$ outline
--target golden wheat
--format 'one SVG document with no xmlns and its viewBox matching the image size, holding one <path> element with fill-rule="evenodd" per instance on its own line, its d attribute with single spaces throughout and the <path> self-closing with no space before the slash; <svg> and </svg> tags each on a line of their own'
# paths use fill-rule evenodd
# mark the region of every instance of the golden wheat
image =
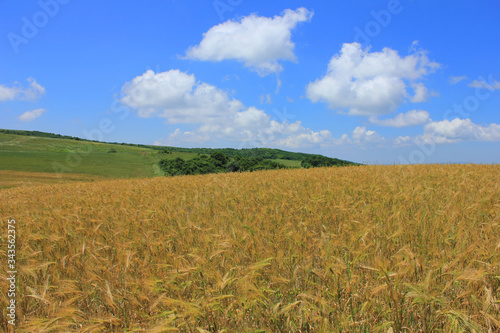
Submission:
<svg viewBox="0 0 500 333">
<path fill-rule="evenodd" d="M 58 173 L 34 172 L 30 172 L 6 170 L 0 170 L 0 189 L 4 188 L 19 187 L 27 187 L 35 185 L 48 184 L 58 184 L 72 182 L 102 180 L 106 178 L 100 176 L 88 175 L 80 174 Z"/>
<path fill-rule="evenodd" d="M 248 173 L 75 183 L 70 185 L 46 185 L 0 191 L 1 230 L 5 230 L 8 217 L 17 220 L 18 308 L 19 331 L 30 332 L 98 331 L 169 332 L 451 332 L 464 331 L 489 332 L 500 331 L 500 165 L 427 165 L 423 166 L 377 166 L 268 171 Z M 0 304 L 3 310 L 2 327 L 8 329 L 5 318 L 7 281 L 2 277 Z M 6 246 L 2 245 L 1 254 L 6 264 Z"/>
</svg>

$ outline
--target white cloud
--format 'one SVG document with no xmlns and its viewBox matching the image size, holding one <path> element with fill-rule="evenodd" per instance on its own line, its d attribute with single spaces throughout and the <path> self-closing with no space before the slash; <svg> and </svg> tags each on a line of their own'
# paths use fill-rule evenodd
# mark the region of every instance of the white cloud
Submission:
<svg viewBox="0 0 500 333">
<path fill-rule="evenodd" d="M 121 102 L 125 105 L 137 109 L 139 117 L 151 117 L 156 116 L 166 118 L 169 123 L 201 123 L 217 117 L 225 117 L 228 113 L 237 111 L 243 108 L 242 102 L 229 98 L 226 92 L 206 83 L 196 82 L 194 75 L 187 74 L 178 70 L 172 70 L 155 74 L 151 69 L 122 86 Z"/>
<path fill-rule="evenodd" d="M 303 127 L 300 121 L 289 123 L 285 121 L 281 123 L 274 120 L 269 120 L 269 116 L 262 111 L 252 107 L 241 112 L 237 120 L 233 119 L 223 123 L 211 123 L 205 124 L 194 130 L 190 131 L 183 131 L 177 128 L 167 139 L 159 140 L 154 144 L 171 145 L 181 145 L 187 142 L 197 144 L 201 142 L 208 142 L 229 141 L 235 143 L 238 148 L 247 147 L 270 147 L 293 148 L 300 148 L 329 145 L 331 140 L 331 131 L 325 130 L 316 132 L 308 128 Z"/>
<path fill-rule="evenodd" d="M 422 102 L 427 96 L 427 88 L 417 80 L 437 69 L 440 65 L 429 60 L 424 50 L 401 58 L 396 51 L 386 47 L 380 52 L 371 52 L 367 49 L 363 50 L 359 43 L 345 43 L 342 47 L 340 53 L 332 57 L 328 66 L 327 75 L 309 84 L 307 88 L 307 97 L 314 102 L 323 101 L 328 103 L 330 109 L 340 111 L 347 110 L 348 114 L 370 116 L 385 114 L 392 112 L 407 99 L 414 102 Z M 408 81 L 412 85 L 415 92 L 415 96 L 410 96 L 407 90 Z"/>
<path fill-rule="evenodd" d="M 408 145 L 411 138 L 410 136 L 400 136 L 394 140 L 394 144 L 397 146 L 404 146 Z"/>
<path fill-rule="evenodd" d="M 493 90 L 500 90 L 500 82 L 496 80 L 491 80 L 491 83 L 487 83 L 486 81 L 475 80 L 469 84 L 469 87 L 480 88 L 484 88 L 492 91 Z"/>
<path fill-rule="evenodd" d="M 406 127 L 422 125 L 428 123 L 430 119 L 429 112 L 422 110 L 412 110 L 405 113 L 398 114 L 393 118 L 380 120 L 376 117 L 371 117 L 370 122 L 381 126 L 396 127 L 400 128 L 402 127 Z"/>
<path fill-rule="evenodd" d="M 375 131 L 371 130 L 367 130 L 366 127 L 361 127 L 357 126 L 350 134 L 352 135 L 344 134 L 339 138 L 331 138 L 328 142 L 332 144 L 337 146 L 348 145 L 356 145 L 363 149 L 374 146 L 375 145 L 380 146 L 387 142 L 385 138 Z"/>
<path fill-rule="evenodd" d="M 367 130 L 366 127 L 357 127 L 352 131 L 352 136 L 353 142 L 359 145 L 363 145 L 369 143 L 382 143 L 385 139 L 379 135 L 376 131 L 371 130 Z"/>
<path fill-rule="evenodd" d="M 32 121 L 36 119 L 42 115 L 46 110 L 42 108 L 40 108 L 30 111 L 28 111 L 22 114 L 18 119 L 21 121 Z"/>
<path fill-rule="evenodd" d="M 245 66 L 257 71 L 259 75 L 263 76 L 273 73 L 278 73 L 283 69 L 279 62 L 281 60 L 297 61 L 294 51 L 295 44 L 291 40 L 291 32 L 299 22 L 309 21 L 314 13 L 304 8 L 299 8 L 296 10 L 286 9 L 281 16 L 275 16 L 271 18 L 258 16 L 254 14 L 244 17 L 239 21 L 227 21 L 211 28 L 203 34 L 203 38 L 199 45 L 189 48 L 186 53 L 186 58 L 207 61 L 219 61 L 231 59 L 243 62 Z"/>
<path fill-rule="evenodd" d="M 231 114 L 224 120 L 221 119 L 207 122 L 193 131 L 185 131 L 177 130 L 163 143 L 182 143 L 183 141 L 192 142 L 212 141 L 217 140 L 239 142 L 240 146 L 257 147 L 271 147 L 300 148 L 328 144 L 331 137 L 330 131 L 325 130 L 316 132 L 303 126 L 300 121 L 289 123 L 286 120 L 282 122 L 278 122 L 274 120 L 262 110 L 252 107 L 246 108 L 248 109 Z"/>
<path fill-rule="evenodd" d="M 23 100 L 32 101 L 37 99 L 45 94 L 45 88 L 39 84 L 36 80 L 32 78 L 28 78 L 27 81 L 31 84 L 25 88 L 16 83 L 12 87 L 8 87 L 4 85 L 0 85 L 0 101 L 19 100 Z"/>
<path fill-rule="evenodd" d="M 333 142 L 335 145 L 339 145 L 352 144 L 353 142 L 351 138 L 350 138 L 348 134 L 344 134 L 338 139 L 334 139 Z"/>
<path fill-rule="evenodd" d="M 0 101 L 3 101 L 14 100 L 18 94 L 18 93 L 17 89 L 4 86 L 5 85 L 0 85 Z"/>
<path fill-rule="evenodd" d="M 240 128 L 244 128 L 248 129 L 253 128 L 260 128 L 267 125 L 270 121 L 270 117 L 265 112 L 254 107 L 251 107 L 243 111 L 234 114 L 234 122 L 235 127 Z"/>
<path fill-rule="evenodd" d="M 450 76 L 449 79 L 449 83 L 452 85 L 454 85 L 468 78 L 466 77 L 468 76 Z"/>
<path fill-rule="evenodd" d="M 418 137 L 417 136 L 417 141 L 422 142 L 447 143 L 451 143 L 463 141 L 500 141 L 500 124 L 493 123 L 486 126 L 473 123 L 470 119 L 462 119 L 456 118 L 451 121 L 447 120 L 431 122 L 424 127 L 424 134 Z"/>
<path fill-rule="evenodd" d="M 175 130 L 162 144 L 176 144 L 222 140 L 250 144 L 257 146 L 278 146 L 290 148 L 295 148 L 325 144 L 331 136 L 330 131 L 322 131 L 316 132 L 303 126 L 299 120 L 289 124 L 286 120 L 278 123 L 262 110 L 252 107 L 247 108 L 238 100 L 229 98 L 226 92 L 206 83 L 196 81 L 195 77 L 178 70 L 172 70 L 156 74 L 150 70 L 127 83 L 122 88 L 121 103 L 137 110 L 140 117 L 156 117 L 165 118 L 168 123 L 189 124 L 196 124 L 200 126 L 190 131 Z"/>
<path fill-rule="evenodd" d="M 317 132 L 302 127 L 299 122 L 297 132 L 278 139 L 274 143 L 274 144 L 281 147 L 290 148 L 302 148 L 315 145 L 328 145 L 331 138 L 331 132 L 327 130 L 324 130 Z"/>
<path fill-rule="evenodd" d="M 423 83 L 416 83 L 411 85 L 414 91 L 414 96 L 409 100 L 413 103 L 417 103 L 424 102 L 427 100 L 429 93 L 428 95 L 428 90 Z"/>
</svg>

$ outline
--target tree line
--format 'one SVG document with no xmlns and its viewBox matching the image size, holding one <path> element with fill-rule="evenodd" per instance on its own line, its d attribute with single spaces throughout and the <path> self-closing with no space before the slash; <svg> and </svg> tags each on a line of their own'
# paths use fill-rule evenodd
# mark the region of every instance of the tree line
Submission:
<svg viewBox="0 0 500 333">
<path fill-rule="evenodd" d="M 275 161 L 258 158 L 247 158 L 238 156 L 230 157 L 220 152 L 215 152 L 209 155 L 201 155 L 189 160 L 185 160 L 179 157 L 172 159 L 164 159 L 159 162 L 160 169 L 167 175 L 171 176 L 180 175 L 197 175 L 213 173 L 234 172 L 255 171 L 259 170 L 282 169 L 287 168 L 286 166 Z"/>
<path fill-rule="evenodd" d="M 233 172 L 239 172 L 278 169 L 284 169 L 288 167 L 279 162 L 259 157 L 243 157 L 237 156 L 231 157 L 217 151 L 207 155 L 200 155 L 192 159 L 186 160 L 179 157 L 172 159 L 162 159 L 159 163 L 159 167 L 165 174 L 170 176 L 183 175 L 198 175 L 214 173 Z M 321 155 L 311 155 L 301 161 L 302 168 L 360 165 L 353 163 L 333 158 L 329 158 Z"/>
</svg>

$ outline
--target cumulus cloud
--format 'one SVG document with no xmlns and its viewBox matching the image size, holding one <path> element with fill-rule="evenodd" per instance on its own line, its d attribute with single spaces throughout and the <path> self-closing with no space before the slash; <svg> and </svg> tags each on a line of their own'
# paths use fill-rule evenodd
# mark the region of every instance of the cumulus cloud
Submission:
<svg viewBox="0 0 500 333">
<path fill-rule="evenodd" d="M 302 148 L 327 144 L 331 137 L 330 131 L 325 130 L 317 132 L 303 126 L 300 121 L 289 123 L 287 121 L 279 122 L 271 119 L 271 117 L 262 110 L 252 107 L 241 111 L 228 114 L 227 118 L 210 121 L 203 124 L 193 131 L 182 131 L 178 129 L 173 133 L 169 137 L 164 143 L 168 143 L 197 142 L 219 140 L 238 142 L 241 146 L 256 147 L 267 147 Z"/>
<path fill-rule="evenodd" d="M 462 119 L 456 118 L 451 121 L 447 120 L 431 122 L 424 126 L 424 134 L 416 138 L 417 142 L 451 143 L 463 141 L 500 141 L 500 124 L 495 124 L 495 123 L 485 126 L 473 123 L 470 119 Z"/>
<path fill-rule="evenodd" d="M 399 136 L 394 140 L 394 144 L 397 146 L 404 146 L 409 145 L 410 140 L 411 142 L 411 137 L 409 136 Z"/>
<path fill-rule="evenodd" d="M 281 16 L 275 16 L 271 18 L 258 16 L 254 14 L 244 17 L 239 21 L 227 21 L 211 28 L 204 34 L 200 44 L 189 48 L 186 53 L 186 58 L 205 61 L 219 61 L 231 59 L 242 62 L 245 66 L 257 71 L 259 75 L 263 76 L 273 73 L 278 73 L 283 69 L 279 60 L 297 61 L 294 51 L 295 44 L 291 40 L 292 30 L 301 22 L 308 22 L 314 14 L 305 8 L 299 8 L 296 10 L 286 9 Z"/>
<path fill-rule="evenodd" d="M 371 130 L 367 130 L 366 127 L 357 127 L 353 130 L 352 134 L 352 138 L 353 142 L 359 145 L 363 145 L 369 143 L 382 143 L 385 139 L 379 135 L 376 131 Z"/>
<path fill-rule="evenodd" d="M 138 116 L 143 117 L 151 117 L 155 116 L 166 118 L 169 123 L 199 123 L 219 117 L 225 117 L 228 113 L 237 111 L 243 108 L 242 102 L 229 98 L 226 92 L 206 83 L 196 82 L 194 75 L 175 70 L 159 73 L 149 70 L 142 75 L 125 84 L 122 88 L 122 104 L 138 110 Z"/>
<path fill-rule="evenodd" d="M 427 100 L 429 93 L 428 95 L 428 90 L 423 83 L 416 83 L 411 85 L 414 91 L 414 96 L 409 100 L 413 103 L 417 103 L 424 102 Z"/>
<path fill-rule="evenodd" d="M 18 119 L 21 121 L 32 121 L 36 119 L 42 115 L 46 110 L 42 108 L 40 108 L 30 111 L 28 111 L 22 114 Z"/>
<path fill-rule="evenodd" d="M 238 100 L 230 98 L 225 91 L 209 84 L 197 81 L 194 75 L 175 70 L 159 73 L 149 70 L 122 86 L 122 92 L 121 103 L 137 110 L 139 117 L 156 117 L 165 118 L 168 123 L 199 125 L 194 129 L 189 131 L 175 130 L 162 144 L 176 144 L 223 140 L 251 144 L 255 146 L 278 146 L 290 148 L 296 148 L 322 144 L 328 141 L 331 136 L 329 131 L 314 131 L 303 126 L 300 121 L 289 123 L 286 119 L 280 122 L 274 120 L 262 110 L 252 107 L 246 107 Z"/>
<path fill-rule="evenodd" d="M 350 134 L 344 134 L 339 138 L 333 138 L 333 137 L 328 140 L 329 145 L 343 146 L 348 145 L 354 145 L 358 146 L 363 149 L 375 146 L 382 146 L 386 142 L 385 138 L 375 131 L 371 130 L 367 130 L 366 127 L 362 127 L 358 126 Z"/>
<path fill-rule="evenodd" d="M 0 101 L 23 100 L 31 101 L 35 100 L 39 98 L 45 94 L 45 88 L 39 84 L 36 80 L 32 78 L 28 78 L 29 86 L 27 87 L 23 87 L 17 83 L 14 84 L 14 86 L 10 87 L 4 85 L 0 85 Z"/>
<path fill-rule="evenodd" d="M 344 134 L 339 138 L 332 138 L 330 141 L 331 144 L 339 146 L 346 145 L 356 145 L 362 148 L 367 148 L 368 146 L 379 145 L 379 146 L 387 140 L 375 131 L 371 130 L 367 130 L 366 127 L 362 127 L 358 126 L 350 134 Z"/>
<path fill-rule="evenodd" d="M 412 110 L 405 113 L 398 114 L 393 118 L 380 120 L 376 117 L 371 117 L 370 122 L 381 126 L 396 127 L 400 128 L 405 127 L 416 126 L 425 124 L 429 122 L 430 118 L 429 113 L 423 110 Z"/>
<path fill-rule="evenodd" d="M 327 130 L 317 131 L 317 132 L 303 126 L 300 121 L 289 123 L 285 121 L 280 123 L 274 120 L 270 120 L 268 115 L 261 111 L 252 107 L 238 113 L 236 119 L 229 119 L 223 123 L 208 123 L 190 131 L 184 131 L 177 129 L 165 139 L 159 140 L 154 144 L 171 145 L 176 145 L 188 143 L 198 144 L 204 142 L 230 141 L 237 144 L 238 147 L 269 147 L 300 148 L 329 145 L 331 138 L 331 132 Z"/>
<path fill-rule="evenodd" d="M 337 139 L 333 139 L 333 143 L 340 146 L 341 145 L 352 144 L 353 142 L 351 138 L 350 138 L 348 134 L 343 134 L 340 138 Z"/>
<path fill-rule="evenodd" d="M 279 146 L 289 148 L 301 148 L 310 146 L 315 145 L 327 145 L 331 138 L 331 132 L 327 130 L 322 130 L 318 132 L 313 131 L 308 129 L 304 129 L 299 133 L 293 135 L 289 135 L 276 141 L 276 145 Z"/>
<path fill-rule="evenodd" d="M 450 76 L 449 79 L 449 83 L 452 85 L 454 85 L 468 78 L 466 77 L 468 76 Z"/>
<path fill-rule="evenodd" d="M 386 47 L 380 52 L 371 52 L 367 49 L 363 50 L 359 43 L 345 43 L 342 47 L 340 53 L 333 56 L 330 61 L 326 75 L 309 84 L 307 88 L 307 97 L 314 102 L 327 102 L 330 109 L 342 112 L 346 110 L 349 115 L 356 115 L 373 116 L 391 113 L 406 100 L 413 102 L 421 102 L 427 98 L 427 89 L 422 83 L 417 81 L 437 69 L 440 65 L 429 60 L 425 51 L 416 52 L 403 58 L 396 51 Z M 410 95 L 407 89 L 408 84 L 413 88 L 414 96 Z"/>
</svg>

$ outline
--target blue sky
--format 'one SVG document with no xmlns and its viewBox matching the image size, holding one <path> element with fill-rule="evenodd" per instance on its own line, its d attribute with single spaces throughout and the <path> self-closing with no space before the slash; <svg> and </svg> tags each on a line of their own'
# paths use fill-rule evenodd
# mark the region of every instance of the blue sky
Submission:
<svg viewBox="0 0 500 333">
<path fill-rule="evenodd" d="M 457 162 L 500 163 L 500 2 L 491 0 L 449 4 L 441 1 L 392 0 L 386 1 L 332 1 L 188 0 L 87 2 L 75 0 L 0 1 L 0 128 L 44 131 L 106 141 L 194 147 L 269 147 L 320 154 L 366 163 L 440 163 Z"/>
</svg>

